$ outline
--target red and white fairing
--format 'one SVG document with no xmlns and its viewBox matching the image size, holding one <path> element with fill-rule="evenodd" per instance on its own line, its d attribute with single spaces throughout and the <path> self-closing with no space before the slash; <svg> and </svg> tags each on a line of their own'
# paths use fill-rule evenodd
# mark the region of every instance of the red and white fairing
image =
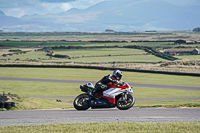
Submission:
<svg viewBox="0 0 200 133">
<path fill-rule="evenodd" d="M 109 89 L 103 92 L 103 96 L 101 97 L 108 99 L 108 101 L 114 104 L 115 104 L 115 97 L 121 94 L 121 93 L 128 92 L 132 94 L 133 94 L 133 91 L 130 85 L 126 82 L 124 82 L 125 86 L 117 86 L 115 83 L 114 85 L 110 84 L 107 85 Z"/>
</svg>

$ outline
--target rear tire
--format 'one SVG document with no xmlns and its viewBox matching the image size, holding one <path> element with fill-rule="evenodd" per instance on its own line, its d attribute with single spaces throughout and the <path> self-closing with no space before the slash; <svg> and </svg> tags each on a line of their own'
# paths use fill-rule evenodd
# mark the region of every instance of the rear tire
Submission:
<svg viewBox="0 0 200 133">
<path fill-rule="evenodd" d="M 89 100 L 89 96 L 86 94 L 80 94 L 80 95 L 76 97 L 73 103 L 75 109 L 78 110 L 88 110 L 86 109 L 90 108 Z"/>
<path fill-rule="evenodd" d="M 118 109 L 123 110 L 128 110 L 129 109 L 134 105 L 135 101 L 134 97 L 130 94 L 127 94 L 127 99 L 125 100 L 123 100 L 123 96 L 120 96 L 117 100 L 116 105 Z"/>
</svg>

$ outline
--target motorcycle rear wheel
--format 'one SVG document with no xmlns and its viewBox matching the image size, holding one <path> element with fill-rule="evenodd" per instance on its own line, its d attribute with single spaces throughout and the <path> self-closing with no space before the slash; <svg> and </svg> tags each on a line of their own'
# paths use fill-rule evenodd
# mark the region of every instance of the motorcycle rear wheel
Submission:
<svg viewBox="0 0 200 133">
<path fill-rule="evenodd" d="M 88 110 L 86 109 L 90 108 L 89 100 L 89 96 L 86 94 L 80 94 L 80 95 L 76 97 L 73 103 L 75 109 L 78 110 Z"/>
<path fill-rule="evenodd" d="M 121 110 L 128 110 L 129 109 L 134 105 L 135 101 L 134 97 L 130 94 L 127 94 L 127 99 L 123 99 L 124 96 L 122 94 L 121 98 L 120 96 L 116 103 L 117 108 Z"/>
</svg>

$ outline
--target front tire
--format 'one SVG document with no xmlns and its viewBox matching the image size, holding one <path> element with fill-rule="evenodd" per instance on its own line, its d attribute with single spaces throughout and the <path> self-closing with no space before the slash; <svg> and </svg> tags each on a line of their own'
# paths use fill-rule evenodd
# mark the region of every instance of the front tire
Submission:
<svg viewBox="0 0 200 133">
<path fill-rule="evenodd" d="M 86 94 L 80 94 L 80 95 L 76 97 L 73 103 L 75 109 L 78 110 L 88 110 L 86 109 L 90 108 L 89 100 L 89 96 Z"/>
<path fill-rule="evenodd" d="M 123 110 L 128 110 L 129 109 L 134 105 L 135 101 L 134 97 L 130 94 L 128 94 L 127 94 L 125 99 L 124 96 L 125 95 L 121 95 L 117 100 L 116 105 L 118 109 Z"/>
</svg>

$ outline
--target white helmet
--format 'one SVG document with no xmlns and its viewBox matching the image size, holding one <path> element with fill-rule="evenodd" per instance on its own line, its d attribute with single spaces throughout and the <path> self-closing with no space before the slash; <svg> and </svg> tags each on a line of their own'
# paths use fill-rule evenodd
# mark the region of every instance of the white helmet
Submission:
<svg viewBox="0 0 200 133">
<path fill-rule="evenodd" d="M 122 77 L 122 72 L 119 70 L 115 70 L 113 71 L 113 75 L 116 79 L 116 80 L 120 81 Z"/>
</svg>

